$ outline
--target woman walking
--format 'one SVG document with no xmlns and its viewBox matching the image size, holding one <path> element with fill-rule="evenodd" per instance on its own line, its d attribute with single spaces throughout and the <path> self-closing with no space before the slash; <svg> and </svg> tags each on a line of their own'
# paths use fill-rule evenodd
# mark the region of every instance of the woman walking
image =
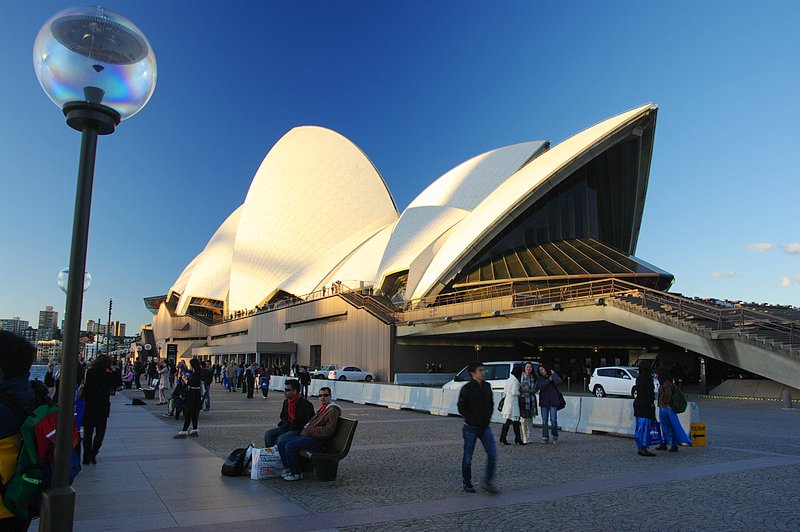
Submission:
<svg viewBox="0 0 800 532">
<path fill-rule="evenodd" d="M 670 371 L 667 369 L 660 369 L 659 374 L 660 385 L 658 398 L 659 414 L 659 418 L 665 443 L 656 448 L 658 450 L 666 450 L 668 444 L 670 447 L 668 452 L 678 452 L 680 444 L 691 444 L 691 440 L 684 430 L 679 421 L 677 415 L 672 408 L 672 404 L 674 389 Z"/>
<path fill-rule="evenodd" d="M 656 455 L 647 449 L 651 444 L 650 433 L 652 426 L 656 419 L 655 412 L 655 387 L 654 387 L 650 361 L 641 361 L 639 367 L 639 372 L 636 382 L 636 395 L 633 405 L 636 422 L 635 431 L 635 440 L 638 450 L 639 456 L 651 457 Z"/>
<path fill-rule="evenodd" d="M 542 443 L 545 444 L 549 443 L 548 427 L 548 420 L 551 426 L 550 431 L 553 437 L 552 443 L 556 445 L 558 438 L 558 430 L 557 413 L 560 402 L 560 395 L 557 385 L 562 383 L 561 378 L 554 372 L 549 371 L 545 366 L 539 365 L 539 379 L 537 385 L 539 392 L 539 406 L 541 407 L 542 421 Z"/>
<path fill-rule="evenodd" d="M 111 372 L 111 358 L 107 355 L 99 355 L 94 360 L 91 365 L 86 371 L 83 387 L 86 405 L 83 420 L 84 434 L 83 445 L 84 449 L 83 464 L 96 464 L 96 458 L 103 441 L 107 426 L 107 420 L 110 413 L 110 396 L 113 384 Z"/>
<path fill-rule="evenodd" d="M 502 412 L 505 421 L 501 430 L 500 443 L 504 445 L 510 445 L 506 438 L 508 434 L 509 428 L 513 426 L 515 437 L 514 445 L 525 445 L 520 434 L 520 410 L 519 401 L 521 393 L 520 378 L 522 371 L 521 366 L 515 366 L 512 371 L 504 386 L 504 398 Z"/>
<path fill-rule="evenodd" d="M 522 440 L 525 444 L 531 443 L 531 439 L 532 419 L 538 415 L 538 408 L 536 402 L 537 378 L 534 372 L 534 366 L 531 362 L 525 364 L 524 372 L 520 378 L 521 392 L 520 409 Z"/>
<path fill-rule="evenodd" d="M 186 397 L 184 405 L 184 422 L 183 429 L 173 437 L 177 439 L 184 438 L 188 436 L 199 437 L 198 422 L 199 411 L 202 404 L 202 398 L 201 387 L 203 384 L 203 371 L 197 358 L 192 358 L 190 362 L 192 373 L 187 382 Z M 188 431 L 190 421 L 192 426 L 192 430 Z"/>
<path fill-rule="evenodd" d="M 167 404 L 166 390 L 169 385 L 169 368 L 163 360 L 159 363 L 158 370 L 158 376 L 159 380 L 158 385 L 158 393 L 159 401 L 158 405 L 162 405 Z"/>
</svg>

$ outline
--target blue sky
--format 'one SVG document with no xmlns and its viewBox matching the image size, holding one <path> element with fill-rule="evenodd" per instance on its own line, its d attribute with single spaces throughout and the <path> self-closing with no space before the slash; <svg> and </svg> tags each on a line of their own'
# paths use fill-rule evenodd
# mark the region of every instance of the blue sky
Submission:
<svg viewBox="0 0 800 532">
<path fill-rule="evenodd" d="M 380 170 L 401 210 L 437 176 L 477 153 L 514 143 L 545 138 L 555 143 L 599 121 L 650 100 L 660 107 L 647 201 L 636 255 L 676 275 L 673 290 L 689 295 L 800 305 L 800 232 L 796 154 L 800 141 L 800 72 L 798 68 L 800 4 L 796 2 L 644 2 L 298 1 L 284 2 L 141 0 L 103 3 L 134 21 L 149 38 L 158 60 L 158 83 L 148 107 L 99 141 L 87 268 L 95 279 L 85 297 L 83 319 L 106 319 L 108 298 L 114 298 L 114 316 L 134 330 L 151 319 L 141 298 L 165 293 L 184 267 L 203 247 L 218 226 L 243 201 L 253 175 L 272 144 L 297 125 L 320 125 L 339 131 L 360 147 Z M 66 126 L 62 115 L 39 87 L 31 62 L 35 35 L 44 21 L 71 2 L 6 2 L 0 25 L 0 184 L 2 240 L 0 267 L 0 317 L 20 316 L 35 323 L 46 304 L 63 313 L 65 297 L 56 285 L 57 272 L 68 264 L 80 135 Z"/>
</svg>

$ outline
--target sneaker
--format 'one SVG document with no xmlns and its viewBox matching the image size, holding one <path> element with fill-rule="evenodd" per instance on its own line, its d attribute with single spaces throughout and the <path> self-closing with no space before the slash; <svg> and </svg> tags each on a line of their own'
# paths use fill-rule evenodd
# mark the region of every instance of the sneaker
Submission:
<svg viewBox="0 0 800 532">
<path fill-rule="evenodd" d="M 548 444 L 550 440 L 543 438 L 541 442 L 543 444 Z"/>
<path fill-rule="evenodd" d="M 172 417 L 172 414 L 166 413 L 162 414 L 163 417 Z"/>
<path fill-rule="evenodd" d="M 296 474 L 291 474 L 285 477 L 284 476 L 284 480 L 289 481 L 294 481 L 301 480 L 303 477 L 302 473 L 294 473 Z"/>
<path fill-rule="evenodd" d="M 481 489 L 486 492 L 490 494 L 498 494 L 499 490 L 495 485 L 487 483 L 483 483 L 482 485 L 481 483 Z"/>
<path fill-rule="evenodd" d="M 556 439 L 555 438 L 552 442 L 553 445 L 556 445 L 558 440 Z"/>
<path fill-rule="evenodd" d="M 294 475 L 288 470 L 287 470 L 281 475 L 283 479 L 287 479 L 287 477 Z"/>
<path fill-rule="evenodd" d="M 476 493 L 476 491 L 473 485 L 469 484 L 465 484 L 463 487 L 463 490 L 468 493 Z"/>
<path fill-rule="evenodd" d="M 194 429 L 190 431 L 189 430 L 188 436 L 193 437 L 199 437 L 199 430 L 195 429 Z"/>
<path fill-rule="evenodd" d="M 175 439 L 182 439 L 187 438 L 188 434 L 186 431 L 180 431 L 172 437 Z"/>
</svg>

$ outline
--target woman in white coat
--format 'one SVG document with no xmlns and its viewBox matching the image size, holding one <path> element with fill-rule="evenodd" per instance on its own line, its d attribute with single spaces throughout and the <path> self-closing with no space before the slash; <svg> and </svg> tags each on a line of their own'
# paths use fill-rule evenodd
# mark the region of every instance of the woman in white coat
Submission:
<svg viewBox="0 0 800 532">
<path fill-rule="evenodd" d="M 158 382 L 159 405 L 167 404 L 166 392 L 165 391 L 168 385 L 169 368 L 162 359 L 159 365 L 158 370 L 159 384 Z"/>
<path fill-rule="evenodd" d="M 500 443 L 506 445 L 510 445 L 506 438 L 510 427 L 513 427 L 515 438 L 515 445 L 524 445 L 520 431 L 520 414 L 519 401 L 521 393 L 520 377 L 522 373 L 522 368 L 516 365 L 512 371 L 504 386 L 504 401 L 502 410 L 502 414 L 505 420 L 504 424 L 501 430 Z"/>
</svg>

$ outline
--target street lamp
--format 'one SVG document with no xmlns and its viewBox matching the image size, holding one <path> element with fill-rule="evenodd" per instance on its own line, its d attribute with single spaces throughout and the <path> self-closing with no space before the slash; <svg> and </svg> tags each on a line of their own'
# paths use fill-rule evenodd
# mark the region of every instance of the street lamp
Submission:
<svg viewBox="0 0 800 532">
<path fill-rule="evenodd" d="M 474 347 L 474 349 L 476 353 L 476 360 L 479 361 L 480 361 L 480 352 L 482 348 L 481 344 L 475 344 Z"/>
<path fill-rule="evenodd" d="M 37 34 L 33 51 L 34 70 L 44 91 L 63 112 L 70 127 L 82 132 L 69 270 L 80 273 L 68 277 L 61 375 L 58 399 L 58 416 L 52 482 L 42 499 L 40 530 L 47 531 L 61 530 L 72 531 L 75 491 L 69 484 L 75 388 L 77 378 L 79 334 L 95 159 L 98 135 L 111 134 L 120 122 L 136 114 L 149 100 L 155 87 L 157 69 L 153 51 L 145 36 L 132 22 L 110 10 L 98 6 L 64 9 L 46 21 Z"/>
</svg>

